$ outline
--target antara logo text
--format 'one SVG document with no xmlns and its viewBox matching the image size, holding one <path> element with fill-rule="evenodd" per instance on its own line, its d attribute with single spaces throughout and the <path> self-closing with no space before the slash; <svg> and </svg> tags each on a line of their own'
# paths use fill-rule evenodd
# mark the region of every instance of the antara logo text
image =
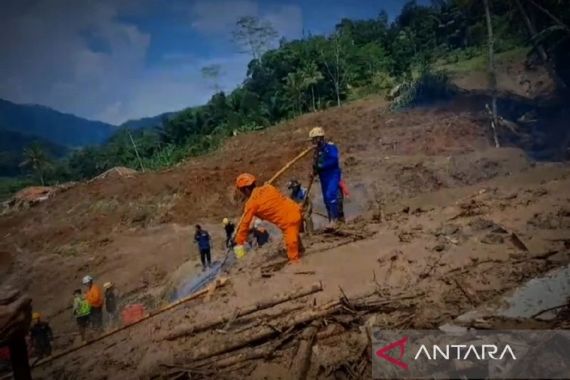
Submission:
<svg viewBox="0 0 570 380">
<path fill-rule="evenodd" d="M 440 359 L 451 360 L 487 360 L 491 359 L 496 360 L 503 360 L 508 354 L 513 360 L 517 359 L 511 347 L 507 344 L 502 348 L 493 344 L 484 344 L 480 346 L 472 345 L 452 344 L 454 345 L 446 345 L 442 347 L 434 344 L 431 348 L 431 352 L 425 345 L 421 345 L 413 359 L 415 360 L 424 357 L 430 360 L 436 360 Z"/>
<path fill-rule="evenodd" d="M 425 359 L 431 360 L 502 360 L 506 358 L 517 359 L 513 350 L 508 344 L 501 346 L 493 344 L 472 345 L 462 344 L 438 345 L 429 345 L 421 344 L 413 357 L 413 360 Z M 404 337 L 396 341 L 390 343 L 379 349 L 375 352 L 376 356 L 387 361 L 392 364 L 403 369 L 408 369 L 408 365 L 403 359 L 408 341 L 408 337 Z M 397 358 L 387 353 L 397 348 L 399 352 Z"/>
</svg>

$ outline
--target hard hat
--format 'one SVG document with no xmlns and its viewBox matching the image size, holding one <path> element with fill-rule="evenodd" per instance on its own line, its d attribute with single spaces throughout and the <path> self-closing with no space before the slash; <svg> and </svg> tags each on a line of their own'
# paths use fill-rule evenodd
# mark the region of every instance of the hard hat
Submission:
<svg viewBox="0 0 570 380">
<path fill-rule="evenodd" d="M 223 218 L 222 224 L 223 223 L 224 225 L 228 225 L 229 223 L 229 219 L 227 218 Z"/>
<path fill-rule="evenodd" d="M 324 129 L 321 127 L 314 127 L 309 133 L 309 138 L 311 139 L 317 137 L 324 137 L 325 135 Z"/>
<path fill-rule="evenodd" d="M 252 174 L 246 173 L 241 173 L 236 179 L 236 185 L 237 189 L 249 186 L 256 182 L 256 178 Z"/>
<path fill-rule="evenodd" d="M 89 275 L 87 275 L 83 277 L 82 282 L 85 285 L 93 281 L 93 278 Z"/>
<path fill-rule="evenodd" d="M 288 189 L 292 189 L 296 187 L 300 186 L 300 184 L 298 180 L 294 179 L 288 182 L 287 187 Z"/>
<path fill-rule="evenodd" d="M 32 320 L 39 320 L 41 317 L 40 313 L 38 312 L 33 312 L 32 316 Z"/>
<path fill-rule="evenodd" d="M 261 226 L 262 222 L 260 219 L 256 218 L 254 222 L 254 227 L 257 228 Z"/>
<path fill-rule="evenodd" d="M 114 285 L 110 282 L 107 282 L 103 284 L 103 288 L 106 289 L 108 289 L 112 287 Z"/>
</svg>

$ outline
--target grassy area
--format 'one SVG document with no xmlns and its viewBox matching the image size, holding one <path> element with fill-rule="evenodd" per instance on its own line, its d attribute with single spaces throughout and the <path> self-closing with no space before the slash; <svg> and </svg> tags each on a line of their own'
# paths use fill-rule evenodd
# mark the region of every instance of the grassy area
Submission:
<svg viewBox="0 0 570 380">
<path fill-rule="evenodd" d="M 452 53 L 445 60 L 441 59 L 433 66 L 438 70 L 444 70 L 451 74 L 457 74 L 476 71 L 486 71 L 488 59 L 487 58 L 486 51 L 474 51 L 467 55 L 460 52 Z M 496 61 L 498 65 L 511 61 L 520 61 L 524 60 L 529 49 L 525 47 L 521 47 L 496 54 Z M 470 56 L 471 54 L 477 54 L 471 57 Z"/>
</svg>

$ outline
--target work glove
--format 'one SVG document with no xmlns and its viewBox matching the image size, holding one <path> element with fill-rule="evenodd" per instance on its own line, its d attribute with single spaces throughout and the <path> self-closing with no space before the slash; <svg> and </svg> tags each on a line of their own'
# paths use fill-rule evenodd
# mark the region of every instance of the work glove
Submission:
<svg viewBox="0 0 570 380">
<path fill-rule="evenodd" d="M 243 245 L 236 245 L 233 247 L 234 253 L 237 259 L 240 259 L 244 257 L 246 253 L 245 246 Z"/>
</svg>

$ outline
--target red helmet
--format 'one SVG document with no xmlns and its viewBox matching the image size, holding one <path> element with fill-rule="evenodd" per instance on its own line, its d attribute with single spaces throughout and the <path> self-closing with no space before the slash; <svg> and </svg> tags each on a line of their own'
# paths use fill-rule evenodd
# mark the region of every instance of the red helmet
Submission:
<svg viewBox="0 0 570 380">
<path fill-rule="evenodd" d="M 247 173 L 241 173 L 236 179 L 236 185 L 237 189 L 249 186 L 256 182 L 256 179 L 254 175 Z"/>
</svg>

